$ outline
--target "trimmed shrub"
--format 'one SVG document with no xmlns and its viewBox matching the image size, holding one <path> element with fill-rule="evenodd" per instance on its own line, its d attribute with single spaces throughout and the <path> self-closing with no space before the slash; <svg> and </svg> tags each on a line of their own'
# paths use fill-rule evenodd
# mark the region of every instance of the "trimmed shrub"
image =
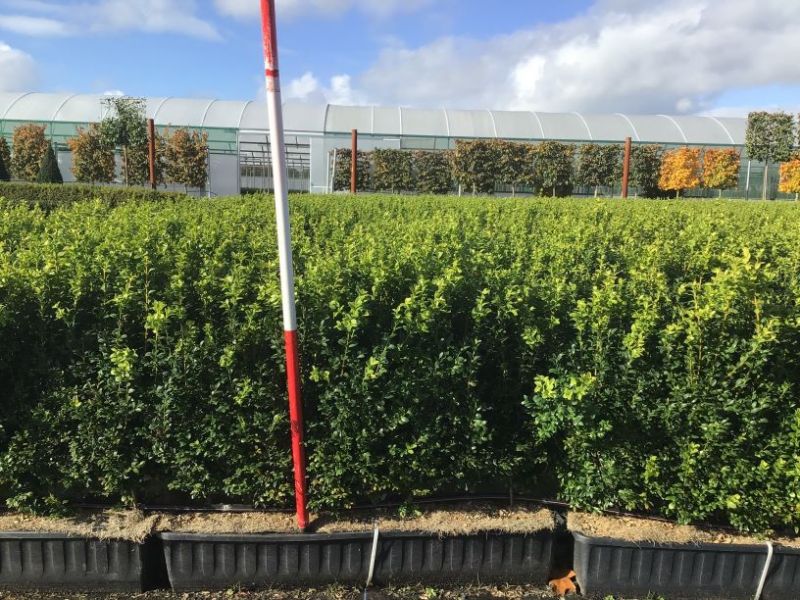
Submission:
<svg viewBox="0 0 800 600">
<path fill-rule="evenodd" d="M 560 497 L 579 508 L 617 507 L 691 520 L 725 521 L 749 530 L 800 526 L 796 495 L 800 484 L 800 276 L 800 216 L 792 203 L 606 201 L 303 197 L 291 199 L 312 506 L 340 508 L 359 502 L 503 489 Z M 65 500 L 243 502 L 272 506 L 290 505 L 292 492 L 277 254 L 271 197 L 259 196 L 204 202 L 128 203 L 115 208 L 86 202 L 45 214 L 5 204 L 0 221 L 0 341 L 0 494 L 14 507 L 58 509 Z"/>
<path fill-rule="evenodd" d="M 52 145 L 50 143 L 43 159 L 37 179 L 37 183 L 48 184 L 63 184 L 63 178 L 61 174 L 56 155 Z"/>
<path fill-rule="evenodd" d="M 10 181 L 11 157 L 10 149 L 6 140 L 4 137 L 0 136 L 0 182 L 6 181 Z"/>
<path fill-rule="evenodd" d="M 0 183 L 0 197 L 12 204 L 20 204 L 32 207 L 37 207 L 49 212 L 56 208 L 91 199 L 97 199 L 110 206 L 114 206 L 131 201 L 158 201 L 186 199 L 186 194 L 175 192 L 152 191 L 148 189 L 124 188 L 105 186 L 93 186 L 71 183 L 59 185 L 28 183 Z"/>
</svg>

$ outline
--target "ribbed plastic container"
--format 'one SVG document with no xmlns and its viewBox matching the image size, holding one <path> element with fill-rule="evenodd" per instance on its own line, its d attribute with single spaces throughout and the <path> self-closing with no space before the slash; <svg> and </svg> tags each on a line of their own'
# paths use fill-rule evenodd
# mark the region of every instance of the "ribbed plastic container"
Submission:
<svg viewBox="0 0 800 600">
<path fill-rule="evenodd" d="M 703 544 L 662 544 L 642 542 L 635 543 L 574 533 L 574 568 L 581 593 L 589 597 L 609 595 L 643 598 L 650 594 L 659 595 L 667 599 L 703 600 L 720 599 L 729 600 L 754 598 L 767 558 L 767 545 Z M 761 600 L 800 600 L 800 550 L 783 548 L 775 546 Z"/>
<path fill-rule="evenodd" d="M 337 583 L 363 585 L 367 581 L 372 547 L 372 534 L 245 535 L 241 536 L 161 533 L 170 583 L 174 591 L 214 590 L 238 586 L 246 589 L 315 586 Z M 552 567 L 553 533 L 541 532 L 533 535 L 487 534 L 447 537 L 416 533 L 388 533 L 380 534 L 373 581 L 378 585 L 422 583 L 440 584 L 480 582 L 545 584 Z"/>
<path fill-rule="evenodd" d="M 119 592 L 139 592 L 144 589 L 143 558 L 143 545 L 125 541 L 98 540 L 45 533 L 12 533 L 0 533 L 0 589 L 11 590 L 53 590 Z"/>
</svg>

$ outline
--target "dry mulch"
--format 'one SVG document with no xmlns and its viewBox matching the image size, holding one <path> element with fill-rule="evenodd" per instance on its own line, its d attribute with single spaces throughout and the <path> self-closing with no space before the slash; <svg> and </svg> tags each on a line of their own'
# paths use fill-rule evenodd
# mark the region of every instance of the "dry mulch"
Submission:
<svg viewBox="0 0 800 600">
<path fill-rule="evenodd" d="M 100 512 L 85 511 L 69 518 L 49 518 L 18 514 L 0 514 L 0 531 L 25 532 L 49 532 L 104 539 L 121 539 L 139 542 L 152 533 L 169 531 L 186 533 L 239 534 L 297 533 L 294 513 L 250 512 L 243 513 L 201 512 L 181 514 L 151 513 L 146 514 L 135 510 L 110 510 Z M 503 509 L 486 505 L 468 504 L 464 506 L 425 508 L 406 518 L 399 517 L 396 511 L 362 511 L 345 513 L 341 515 L 312 515 L 311 531 L 317 533 L 363 532 L 372 530 L 377 523 L 381 531 L 415 531 L 445 535 L 465 535 L 482 532 L 527 533 L 555 529 L 554 513 L 546 509 L 513 508 Z"/>
<path fill-rule="evenodd" d="M 689 525 L 680 525 L 662 520 L 639 517 L 602 515 L 577 512 L 572 511 L 567 516 L 567 525 L 570 531 L 577 532 L 596 537 L 608 537 L 631 542 L 678 543 L 692 543 L 753 544 L 760 545 L 769 540 L 787 547 L 800 548 L 800 538 L 750 536 L 720 529 L 707 529 Z"/>
</svg>

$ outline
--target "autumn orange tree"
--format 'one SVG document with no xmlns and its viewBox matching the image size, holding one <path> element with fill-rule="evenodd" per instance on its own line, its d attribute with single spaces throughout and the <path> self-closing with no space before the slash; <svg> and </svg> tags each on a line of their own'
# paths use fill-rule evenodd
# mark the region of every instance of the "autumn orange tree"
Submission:
<svg viewBox="0 0 800 600">
<path fill-rule="evenodd" d="M 88 130 L 79 129 L 77 136 L 67 141 L 72 153 L 72 171 L 77 181 L 85 183 L 108 183 L 114 180 L 116 167 L 114 146 L 107 143 L 101 134 L 98 124 L 91 124 Z"/>
<path fill-rule="evenodd" d="M 205 188 L 207 183 L 209 154 L 208 149 L 208 134 L 195 131 L 191 132 L 185 129 L 179 129 L 167 139 L 165 151 L 166 167 L 166 174 L 168 182 L 182 185 L 186 188 Z"/>
<path fill-rule="evenodd" d="M 724 189 L 729 189 L 737 187 L 741 165 L 741 154 L 735 149 L 709 149 L 705 151 L 703 163 L 703 180 L 706 187 L 719 190 L 720 198 Z"/>
<path fill-rule="evenodd" d="M 25 181 L 33 182 L 37 179 L 43 159 L 49 148 L 49 143 L 45 134 L 45 127 L 32 124 L 27 124 L 16 128 L 13 135 L 13 153 L 11 165 L 14 176 Z"/>
<path fill-rule="evenodd" d="M 699 187 L 702 181 L 702 168 L 701 157 L 702 149 L 684 147 L 668 151 L 663 155 L 659 182 L 659 186 L 662 190 L 675 192 L 678 198 L 683 190 Z"/>
<path fill-rule="evenodd" d="M 779 191 L 785 193 L 794 193 L 796 201 L 800 195 L 800 153 L 794 153 L 790 160 L 781 164 L 780 169 Z"/>
</svg>

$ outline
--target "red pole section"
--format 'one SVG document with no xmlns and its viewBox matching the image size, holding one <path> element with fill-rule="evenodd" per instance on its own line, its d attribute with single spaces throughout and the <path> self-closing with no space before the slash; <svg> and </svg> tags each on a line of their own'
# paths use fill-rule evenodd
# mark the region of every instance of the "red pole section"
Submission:
<svg viewBox="0 0 800 600">
<path fill-rule="evenodd" d="M 626 137 L 625 140 L 622 185 L 622 198 L 628 198 L 629 190 L 630 164 L 631 160 L 632 141 L 631 137 Z"/>
<path fill-rule="evenodd" d="M 271 152 L 279 253 L 283 317 L 284 324 L 288 391 L 297 521 L 299 528 L 304 531 L 308 525 L 306 470 L 303 440 L 303 419 L 300 370 L 294 290 L 294 276 L 292 258 L 286 158 L 280 84 L 275 9 L 275 0 L 261 0 L 262 26 Z"/>
<path fill-rule="evenodd" d="M 351 133 L 351 190 L 351 194 L 357 194 L 357 185 L 358 165 L 357 161 L 358 151 L 358 131 L 354 128 Z"/>
<path fill-rule="evenodd" d="M 148 119 L 147 123 L 148 125 L 148 149 L 149 171 L 149 181 L 150 185 L 153 190 L 157 189 L 156 170 L 156 143 L 154 119 Z"/>
</svg>

